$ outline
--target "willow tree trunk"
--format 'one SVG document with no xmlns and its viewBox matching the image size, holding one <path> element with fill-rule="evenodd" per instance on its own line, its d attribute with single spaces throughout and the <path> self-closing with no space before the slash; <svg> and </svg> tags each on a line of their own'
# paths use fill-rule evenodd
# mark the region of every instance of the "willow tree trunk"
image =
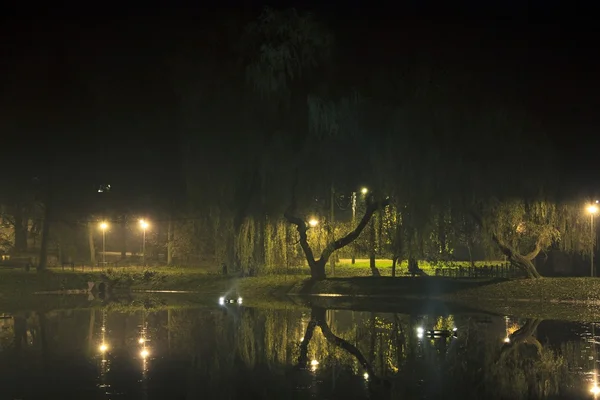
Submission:
<svg viewBox="0 0 600 400">
<path fill-rule="evenodd" d="M 122 260 L 126 259 L 127 253 L 127 231 L 126 218 L 124 214 L 121 218 L 120 223 L 121 246 L 121 260 Z"/>
<path fill-rule="evenodd" d="M 445 214 L 443 209 L 440 209 L 438 216 L 438 237 L 440 248 L 439 247 L 440 256 L 445 259 L 447 247 L 446 233 L 445 218 Z"/>
<path fill-rule="evenodd" d="M 168 228 L 167 249 L 167 263 L 168 267 L 173 265 L 173 261 L 174 239 L 174 229 L 173 220 L 171 216 L 169 218 Z"/>
<path fill-rule="evenodd" d="M 24 214 L 23 209 L 19 203 L 15 208 L 14 217 L 14 231 L 15 239 L 14 248 L 17 253 L 25 252 L 28 246 L 27 241 L 27 233 L 28 231 L 26 221 L 27 219 Z"/>
<path fill-rule="evenodd" d="M 52 207 L 50 199 L 47 199 L 45 206 L 44 216 L 41 239 L 39 261 L 37 268 L 38 271 L 42 271 L 47 268 L 48 252 L 49 237 L 50 233 L 51 215 L 51 211 Z"/>
<path fill-rule="evenodd" d="M 90 262 L 93 268 L 96 264 L 96 253 L 94 239 L 94 227 L 92 222 L 88 222 L 88 240 L 90 255 Z"/>
<path fill-rule="evenodd" d="M 371 220 L 369 234 L 369 265 L 373 276 L 380 276 L 380 273 L 376 266 L 376 234 L 375 221 Z"/>
</svg>

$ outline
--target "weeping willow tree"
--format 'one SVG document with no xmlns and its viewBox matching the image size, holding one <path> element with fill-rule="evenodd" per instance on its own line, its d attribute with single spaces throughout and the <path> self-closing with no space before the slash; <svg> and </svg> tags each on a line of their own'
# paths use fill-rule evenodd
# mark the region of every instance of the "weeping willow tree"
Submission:
<svg viewBox="0 0 600 400">
<path fill-rule="evenodd" d="M 554 247 L 563 251 L 582 253 L 590 248 L 592 241 L 589 225 L 589 219 L 585 213 L 583 207 L 568 203 L 564 204 L 548 201 L 534 201 L 513 200 L 489 202 L 481 208 L 481 212 L 473 214 L 480 224 L 490 243 L 498 247 L 511 263 L 518 267 L 531 278 L 537 278 L 541 277 L 534 264 L 536 257 Z"/>
</svg>

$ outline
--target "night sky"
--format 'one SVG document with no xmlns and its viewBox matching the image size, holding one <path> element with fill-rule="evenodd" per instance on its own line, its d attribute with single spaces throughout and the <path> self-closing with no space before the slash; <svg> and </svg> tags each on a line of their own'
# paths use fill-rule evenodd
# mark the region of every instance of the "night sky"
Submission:
<svg viewBox="0 0 600 400">
<path fill-rule="evenodd" d="M 51 165 L 60 172 L 57 176 L 83 186 L 106 182 L 139 193 L 161 193 L 175 184 L 173 177 L 179 170 L 180 130 L 178 93 L 172 84 L 170 66 L 178 51 L 194 42 L 219 41 L 219 37 L 211 37 L 211 22 L 228 17 L 232 24 L 248 22 L 261 8 L 261 3 L 221 2 L 197 8 L 165 9 L 146 4 L 138 9 L 99 7 L 92 16 L 84 16 L 82 7 L 67 6 L 25 14 L 11 5 L 2 14 L 0 54 L 0 126 L 5 164 L 23 166 L 22 173 L 34 173 Z M 600 182 L 600 171 L 597 166 L 598 104 L 600 62 L 594 27 L 576 3 L 536 2 L 525 5 L 520 2 L 464 2 L 451 8 L 436 2 L 405 2 L 399 7 L 371 2 L 354 2 L 320 5 L 284 3 L 319 13 L 334 31 L 339 50 L 348 61 L 348 79 L 359 69 L 376 69 L 378 65 L 393 63 L 418 55 L 450 54 L 453 62 L 497 78 L 498 96 L 509 93 L 521 99 L 523 107 L 536 117 L 556 143 L 565 166 L 571 171 L 570 178 L 590 194 Z"/>
</svg>

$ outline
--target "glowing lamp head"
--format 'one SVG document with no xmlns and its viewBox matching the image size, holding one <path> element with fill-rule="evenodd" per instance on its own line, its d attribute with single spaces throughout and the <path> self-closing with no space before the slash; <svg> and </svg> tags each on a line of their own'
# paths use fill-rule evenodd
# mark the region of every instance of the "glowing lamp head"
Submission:
<svg viewBox="0 0 600 400">
<path fill-rule="evenodd" d="M 238 304 L 242 304 L 243 299 L 241 298 L 243 297 L 238 297 L 237 302 Z"/>
<path fill-rule="evenodd" d="M 145 343 L 145 339 L 143 338 L 139 338 L 138 341 L 139 344 L 141 344 Z"/>
<path fill-rule="evenodd" d="M 510 338 L 508 337 L 507 336 L 504 340 L 505 343 L 510 343 Z"/>
<path fill-rule="evenodd" d="M 369 375 L 366 371 L 363 375 L 363 377 L 366 381 L 367 380 L 369 379 Z"/>
<path fill-rule="evenodd" d="M 597 205 L 596 204 L 592 204 L 587 207 L 587 211 L 591 214 L 595 214 L 597 213 L 599 209 Z"/>
<path fill-rule="evenodd" d="M 108 346 L 106 344 L 102 343 L 99 347 L 100 352 L 104 353 L 105 352 L 108 350 Z"/>
<path fill-rule="evenodd" d="M 313 359 L 311 362 L 311 366 L 317 366 L 319 363 L 317 360 Z"/>
<path fill-rule="evenodd" d="M 225 298 L 224 297 L 220 297 L 219 300 L 219 304 L 222 305 L 224 304 L 225 300 Z"/>
<path fill-rule="evenodd" d="M 145 359 L 146 358 L 149 356 L 149 351 L 147 349 L 143 349 L 142 351 L 141 349 L 140 356 Z"/>
<path fill-rule="evenodd" d="M 108 228 L 108 224 L 105 222 L 101 222 L 100 225 L 100 229 L 104 231 Z"/>
<path fill-rule="evenodd" d="M 361 190 L 361 192 L 364 196 L 365 195 L 368 193 L 368 189 L 365 187 L 364 186 Z"/>
<path fill-rule="evenodd" d="M 319 221 L 317 219 L 313 218 L 311 219 L 310 219 L 308 223 L 309 223 L 309 226 L 314 227 L 316 227 L 318 225 Z"/>
<path fill-rule="evenodd" d="M 140 227 L 145 230 L 146 229 L 147 229 L 149 225 L 148 222 L 143 219 L 142 219 L 138 222 L 140 223 Z"/>
<path fill-rule="evenodd" d="M 591 388 L 589 392 L 595 396 L 596 396 L 600 394 L 600 387 L 596 384 L 594 384 Z"/>
</svg>

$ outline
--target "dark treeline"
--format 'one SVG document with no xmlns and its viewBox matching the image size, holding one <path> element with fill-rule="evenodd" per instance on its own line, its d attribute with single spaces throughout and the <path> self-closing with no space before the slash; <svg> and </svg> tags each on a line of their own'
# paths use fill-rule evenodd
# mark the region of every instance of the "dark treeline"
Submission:
<svg viewBox="0 0 600 400">
<path fill-rule="evenodd" d="M 13 247 L 23 251 L 24 218 L 59 224 L 76 221 L 80 228 L 103 217 L 124 225 L 136 215 L 150 215 L 162 223 L 164 240 L 156 239 L 173 260 L 199 254 L 234 271 L 258 273 L 303 257 L 316 280 L 325 277 L 325 266 L 336 250 L 361 247 L 372 260 L 383 255 L 396 261 L 426 259 L 452 261 L 454 248 L 484 244 L 533 277 L 539 276 L 533 262 L 539 254 L 551 249 L 589 253 L 591 239 L 584 199 L 573 183 L 572 158 L 561 151 L 565 143 L 563 129 L 573 115 L 558 114 L 553 99 L 567 94 L 558 72 L 566 64 L 531 36 L 525 40 L 508 28 L 412 22 L 392 30 L 392 23 L 374 20 L 367 24 L 294 9 L 269 10 L 222 14 L 201 23 L 183 22 L 176 26 L 112 24 L 110 36 L 103 36 L 107 26 L 89 26 L 74 38 L 75 27 L 67 24 L 63 32 L 34 39 L 47 44 L 65 43 L 62 53 L 51 51 L 37 55 L 45 68 L 26 70 L 12 69 L 15 79 L 2 101 L 3 129 L 23 148 L 36 131 L 43 131 L 48 151 L 22 170 L 23 157 L 15 156 L 15 169 L 2 200 L 5 225 L 14 227 Z M 307 220 L 317 215 L 325 232 L 322 242 L 316 243 Z M 99 182 L 115 182 L 110 198 L 97 196 L 93 188 Z M 348 211 L 354 192 L 358 198 L 355 220 Z M 56 227 L 45 236 L 59 243 Z M 368 194 L 360 196 L 360 187 L 368 187 Z M 554 94 L 547 87 L 556 82 Z"/>
</svg>

